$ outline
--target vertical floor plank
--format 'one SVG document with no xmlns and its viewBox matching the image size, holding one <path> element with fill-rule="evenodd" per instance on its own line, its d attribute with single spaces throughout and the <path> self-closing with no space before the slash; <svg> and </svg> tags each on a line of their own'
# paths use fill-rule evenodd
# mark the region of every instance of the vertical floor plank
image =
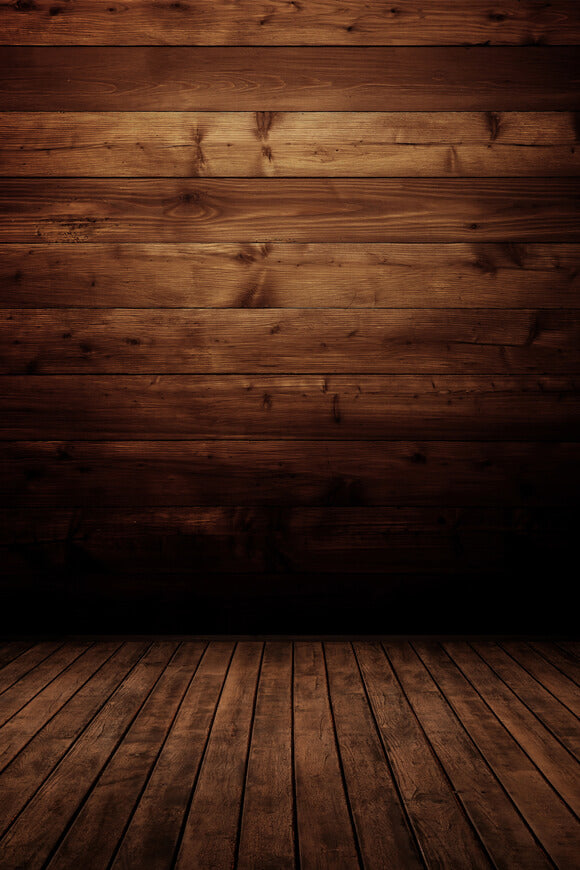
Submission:
<svg viewBox="0 0 580 870">
<path fill-rule="evenodd" d="M 240 810 L 245 778 L 247 754 L 254 709 L 255 695 L 264 645 L 256 642 L 242 642 L 236 648 L 211 731 L 209 741 L 184 828 L 176 865 L 179 870 L 207 867 L 228 867 L 233 864 L 237 842 Z"/>
<path fill-rule="evenodd" d="M 292 870 L 295 866 L 294 831 L 293 822 L 294 808 L 292 757 L 292 698 L 293 652 L 291 642 L 270 642 L 266 644 L 257 695 L 244 795 L 237 865 L 237 870 L 266 870 L 271 867 L 280 870 Z"/>
<path fill-rule="evenodd" d="M 515 740 L 496 717 L 448 655 L 438 644 L 414 641 L 414 647 L 466 730 L 531 829 L 557 866 L 571 870 L 576 866 L 578 842 L 577 835 L 577 819 Z"/>
<path fill-rule="evenodd" d="M 453 792 L 451 785 L 437 761 L 384 653 L 380 644 L 356 643 L 355 649 L 384 747 L 391 765 L 427 866 L 489 868 L 490 862 Z"/>
<path fill-rule="evenodd" d="M 351 870 L 360 866 L 354 833 L 347 803 L 333 727 L 322 647 L 319 642 L 303 642 L 295 643 L 294 698 L 294 727 L 297 827 L 301 870 Z"/>
<path fill-rule="evenodd" d="M 187 643 L 179 647 L 124 737 L 122 742 L 103 770 L 86 801 L 48 865 L 53 870 L 68 870 L 72 867 L 81 865 L 90 854 L 90 868 L 107 868 L 169 729 L 204 649 L 203 643 Z"/>
<path fill-rule="evenodd" d="M 580 814 L 580 766 L 573 756 L 519 700 L 504 684 L 500 682 L 489 667 L 467 643 L 458 641 L 444 643 L 444 649 L 459 667 L 494 713 L 576 814 Z"/>
<path fill-rule="evenodd" d="M 575 757 L 580 762 L 580 724 L 575 716 L 511 658 L 495 642 L 475 641 L 470 644 L 508 688 Z"/>
<path fill-rule="evenodd" d="M 348 795 L 364 867 L 373 869 L 398 867 L 419 868 L 424 866 L 382 747 L 373 716 L 369 707 L 361 677 L 350 642 L 325 643 L 324 649 L 327 666 L 330 698 L 340 755 L 344 772 Z"/>
<path fill-rule="evenodd" d="M 188 802 L 209 735 L 212 722 L 234 649 L 234 644 L 227 642 L 212 642 L 206 651 L 190 685 L 161 753 L 112 864 L 112 870 L 150 870 L 171 867 Z"/>
<path fill-rule="evenodd" d="M 580 688 L 547 660 L 527 644 L 520 641 L 502 641 L 501 645 L 509 655 L 523 667 L 555 697 L 578 717 L 580 716 Z"/>
<path fill-rule="evenodd" d="M 62 833 L 90 790 L 95 780 L 156 683 L 178 645 L 173 642 L 158 642 L 153 645 L 76 742 L 37 792 L 0 842 L 0 866 L 6 866 L 16 870 L 36 870 L 44 865 Z"/>
<path fill-rule="evenodd" d="M 457 798 L 463 806 L 494 864 L 498 868 L 549 868 L 552 864 L 474 744 L 411 646 L 389 642 L 385 647 L 407 699 L 451 783 Z"/>
</svg>

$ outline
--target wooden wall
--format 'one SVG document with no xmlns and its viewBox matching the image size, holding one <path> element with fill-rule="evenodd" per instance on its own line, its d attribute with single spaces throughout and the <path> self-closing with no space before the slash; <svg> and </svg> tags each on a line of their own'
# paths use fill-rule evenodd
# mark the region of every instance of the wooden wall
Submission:
<svg viewBox="0 0 580 870">
<path fill-rule="evenodd" d="M 580 4 L 572 0 L 344 0 L 14 0 L 0 9 L 0 339 L 1 439 L 0 577 L 3 630 L 235 632 L 555 632 L 575 627 L 568 592 L 573 584 L 580 476 L 580 151 L 578 147 Z"/>
</svg>

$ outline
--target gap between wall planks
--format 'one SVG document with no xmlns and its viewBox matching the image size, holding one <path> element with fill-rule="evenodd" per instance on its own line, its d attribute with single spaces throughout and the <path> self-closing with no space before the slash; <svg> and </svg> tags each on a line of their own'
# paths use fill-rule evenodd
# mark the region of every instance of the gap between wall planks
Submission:
<svg viewBox="0 0 580 870">
<path fill-rule="evenodd" d="M 399 577 L 440 611 L 450 593 L 444 577 L 510 575 L 506 588 L 521 590 L 522 567 L 534 589 L 534 564 L 548 566 L 551 553 L 568 551 L 578 483 L 578 287 L 580 239 L 577 141 L 579 6 L 568 2 L 454 2 L 367 4 L 365 15 L 335 2 L 203 4 L 178 3 L 147 10 L 137 1 L 98 7 L 41 0 L 30 8 L 4 7 L 0 21 L 0 135 L 0 302 L 5 329 L 0 347 L 4 481 L 7 563 L 23 580 L 43 564 L 48 586 L 76 571 L 87 578 L 86 602 L 108 584 L 103 568 L 137 578 L 127 595 L 139 595 L 139 571 L 166 571 L 159 554 L 176 559 L 168 599 L 177 605 L 185 583 L 202 585 L 203 572 L 263 573 L 264 583 L 248 600 L 271 608 L 277 571 L 320 590 L 316 607 L 329 607 L 330 572 L 360 570 Z M 418 577 L 431 569 L 440 602 Z"/>
</svg>

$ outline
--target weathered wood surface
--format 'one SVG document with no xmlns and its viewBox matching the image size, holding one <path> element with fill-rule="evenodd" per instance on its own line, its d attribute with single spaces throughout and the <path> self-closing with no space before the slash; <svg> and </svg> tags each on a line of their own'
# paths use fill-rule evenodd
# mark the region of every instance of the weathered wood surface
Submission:
<svg viewBox="0 0 580 870">
<path fill-rule="evenodd" d="M 64 47 L 5 47 L 0 58 L 0 111 L 474 111 L 576 111 L 580 55 L 575 47 L 429 47 L 324 47 L 172 47 L 158 46 L 106 47 L 73 45 Z"/>
<path fill-rule="evenodd" d="M 37 375 L 3 376 L 0 382 L 3 412 L 0 424 L 0 440 L 159 439 L 299 439 L 470 440 L 530 440 L 530 419 L 534 420 L 534 441 L 575 440 L 580 433 L 580 402 L 576 379 L 564 376 L 446 375 L 270 375 Z M 354 369 L 359 358 L 351 360 Z"/>
<path fill-rule="evenodd" d="M 279 176 L 387 176 L 391 177 L 568 176 L 580 174 L 580 157 L 573 113 L 373 112 L 258 112 L 136 113 L 114 112 L 36 113 L 9 112 L 0 114 L 0 176 L 190 177 L 195 176 L 264 177 Z"/>
<path fill-rule="evenodd" d="M 82 242 L 219 242 L 228 241 L 253 242 L 287 241 L 292 242 L 580 242 L 580 179 L 219 179 L 184 180 L 162 179 L 11 179 L 4 182 L 0 194 L 0 243 Z"/>
<path fill-rule="evenodd" d="M 385 505 L 574 506 L 580 481 L 580 444 L 572 442 L 546 443 L 327 441 L 188 441 L 63 442 L 18 442 L 1 445 L 2 503 L 17 507 L 52 506 L 68 507 L 105 506 L 270 505 Z"/>
<path fill-rule="evenodd" d="M 580 245 L 568 244 L 477 243 L 449 244 L 336 243 L 194 244 L 146 244 L 76 243 L 3 244 L 0 261 L 0 303 L 3 307 L 254 308 L 459 308 L 580 308 Z"/>
<path fill-rule="evenodd" d="M 304 0 L 298 4 L 275 0 L 239 0 L 234 4 L 221 0 L 205 0 L 191 4 L 186 2 L 157 4 L 153 7 L 140 0 L 128 0 L 96 6 L 88 0 L 79 0 L 71 6 L 60 0 L 38 0 L 32 5 L 7 4 L 2 8 L 3 24 L 0 41 L 7 44 L 101 44 L 254 45 L 277 44 L 396 45 L 489 44 L 512 45 L 559 45 L 580 43 L 580 17 L 577 3 L 572 0 L 504 0 L 498 7 L 484 0 L 432 0 L 427 4 L 418 0 L 406 0 L 390 6 L 377 0 L 367 0 L 362 8 L 356 2 L 340 3 L 335 0 Z"/>
</svg>

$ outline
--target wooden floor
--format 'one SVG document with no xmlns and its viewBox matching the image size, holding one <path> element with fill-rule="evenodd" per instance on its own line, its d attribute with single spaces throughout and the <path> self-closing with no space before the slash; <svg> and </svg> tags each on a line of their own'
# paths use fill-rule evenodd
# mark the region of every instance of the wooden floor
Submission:
<svg viewBox="0 0 580 870">
<path fill-rule="evenodd" d="M 108 640 L 0 644 L 0 867 L 11 868 L 333 868 L 577 868 L 579 855 L 580 645 L 569 642 L 388 640 L 384 641 Z"/>
</svg>

